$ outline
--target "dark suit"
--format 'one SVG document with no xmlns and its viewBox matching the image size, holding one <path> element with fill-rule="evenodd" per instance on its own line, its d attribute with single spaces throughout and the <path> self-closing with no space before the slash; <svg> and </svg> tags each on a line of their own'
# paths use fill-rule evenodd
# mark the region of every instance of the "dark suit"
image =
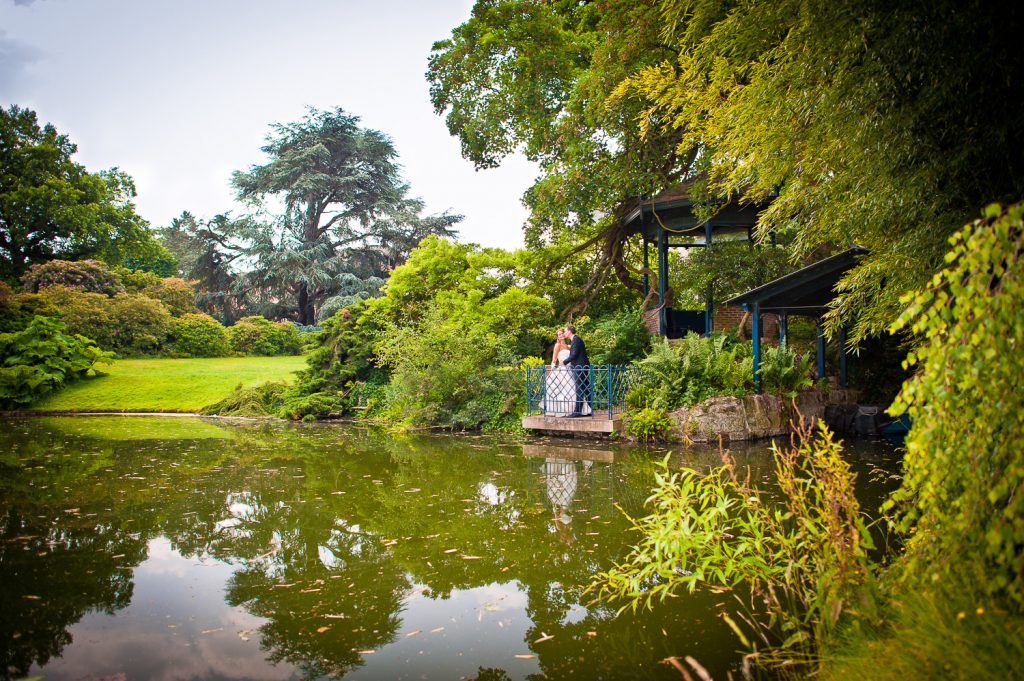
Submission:
<svg viewBox="0 0 1024 681">
<path fill-rule="evenodd" d="M 576 402 L 573 415 L 581 415 L 584 403 L 589 403 L 591 394 L 589 359 L 587 355 L 585 344 L 579 336 L 572 336 L 569 355 L 563 363 L 573 371 L 575 380 L 576 394 Z"/>
</svg>

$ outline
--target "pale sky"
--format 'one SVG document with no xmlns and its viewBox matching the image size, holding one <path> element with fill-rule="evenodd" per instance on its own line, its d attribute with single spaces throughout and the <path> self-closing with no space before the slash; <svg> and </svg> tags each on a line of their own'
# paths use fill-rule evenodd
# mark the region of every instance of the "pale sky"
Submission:
<svg viewBox="0 0 1024 681">
<path fill-rule="evenodd" d="M 93 172 L 116 165 L 136 179 L 138 212 L 155 226 L 165 225 L 185 209 L 203 218 L 231 210 L 241 212 L 229 185 L 231 172 L 265 160 L 260 150 L 271 123 L 301 119 L 308 105 L 322 109 L 338 106 L 361 117 L 363 126 L 380 130 L 392 137 L 412 195 L 424 198 L 428 214 L 449 210 L 467 216 L 459 228 L 460 240 L 508 248 L 520 246 L 526 211 L 519 199 L 536 175 L 536 168 L 522 157 L 509 158 L 501 168 L 477 172 L 460 155 L 458 140 L 449 136 L 442 117 L 433 114 L 425 73 L 431 45 L 469 17 L 472 0 L 333 0 L 0 0 L 0 107 L 15 104 L 35 110 L 41 123 L 50 122 L 79 146 L 75 159 Z"/>
</svg>

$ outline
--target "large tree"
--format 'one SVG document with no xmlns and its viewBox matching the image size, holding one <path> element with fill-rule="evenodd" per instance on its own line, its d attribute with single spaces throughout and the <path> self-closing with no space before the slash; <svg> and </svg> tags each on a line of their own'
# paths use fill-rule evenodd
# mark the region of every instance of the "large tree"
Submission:
<svg viewBox="0 0 1024 681">
<path fill-rule="evenodd" d="M 136 214 L 133 202 L 135 187 L 131 178 L 116 168 L 93 174 L 71 159 L 78 147 L 51 125 L 40 127 L 35 112 L 15 106 L 0 110 L 0 278 L 15 280 L 32 264 L 55 259 L 73 260 L 90 257 L 99 258 L 114 266 L 128 262 L 136 264 L 166 260 L 167 254 L 152 237 L 144 220 Z"/>
<path fill-rule="evenodd" d="M 246 312 L 245 296 L 239 285 L 239 273 L 235 263 L 245 255 L 245 243 L 240 237 L 254 230 L 251 218 L 236 218 L 228 214 L 219 214 L 207 220 L 198 218 L 186 211 L 159 232 L 161 240 L 177 259 L 179 274 L 197 288 L 196 304 L 203 311 L 219 319 L 225 324 L 232 324 Z"/>
<path fill-rule="evenodd" d="M 492 166 L 517 149 L 541 163 L 542 175 L 525 197 L 532 210 L 527 236 L 535 243 L 603 244 L 597 270 L 613 268 L 627 281 L 636 276 L 622 264 L 630 242 L 618 218 L 633 196 L 651 194 L 684 178 L 697 178 L 693 191 L 706 196 L 775 197 L 760 227 L 794 233 L 797 257 L 857 241 L 873 250 L 844 280 L 833 319 L 857 319 L 855 338 L 883 331 L 895 316 L 901 294 L 926 280 L 940 263 L 946 238 L 986 203 L 1024 195 L 1024 120 L 1018 100 L 1024 88 L 1024 55 L 1014 47 L 1021 32 L 1020 7 L 974 1 L 755 0 L 748 2 L 683 0 L 534 3 L 529 0 L 479 0 L 469 20 L 435 46 L 428 72 L 435 106 L 462 141 L 464 154 L 481 166 Z"/>
<path fill-rule="evenodd" d="M 232 176 L 239 197 L 272 218 L 246 234 L 252 270 L 245 277 L 247 284 L 272 299 L 293 298 L 296 321 L 313 325 L 321 302 L 347 288 L 352 275 L 363 279 L 385 276 L 390 268 L 401 262 L 415 243 L 428 234 L 452 235 L 450 228 L 462 217 L 448 214 L 421 218 L 423 203 L 408 196 L 408 185 L 402 180 L 392 141 L 383 133 L 359 126 L 359 118 L 338 108 L 327 111 L 310 110 L 301 121 L 274 125 L 263 149 L 270 161 Z"/>
</svg>

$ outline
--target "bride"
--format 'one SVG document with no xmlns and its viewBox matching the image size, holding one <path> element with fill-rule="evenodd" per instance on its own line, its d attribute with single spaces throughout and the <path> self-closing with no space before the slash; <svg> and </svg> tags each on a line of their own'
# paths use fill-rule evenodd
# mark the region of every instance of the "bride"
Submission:
<svg viewBox="0 0 1024 681">
<path fill-rule="evenodd" d="M 563 366 L 562 362 L 569 356 L 569 346 L 565 329 L 558 329 L 556 336 L 557 340 L 552 353 L 552 361 L 547 373 L 545 389 L 545 398 L 542 406 L 546 415 L 560 417 L 568 416 L 575 409 L 577 398 L 575 374 L 572 368 Z M 588 416 L 592 411 L 590 405 L 584 401 L 582 413 Z"/>
</svg>

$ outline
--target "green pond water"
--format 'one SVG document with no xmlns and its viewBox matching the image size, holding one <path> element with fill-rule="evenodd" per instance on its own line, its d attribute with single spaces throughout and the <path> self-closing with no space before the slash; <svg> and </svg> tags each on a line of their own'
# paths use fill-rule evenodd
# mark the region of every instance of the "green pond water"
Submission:
<svg viewBox="0 0 1024 681">
<path fill-rule="evenodd" d="M 512 441 L 480 436 L 397 436 L 348 425 L 236 422 L 164 417 L 67 417 L 0 420 L 0 673 L 4 678 L 87 679 L 481 679 L 679 679 L 679 674 L 661 660 L 692 654 L 718 679 L 739 668 L 739 644 L 716 613 L 728 597 L 712 593 L 684 594 L 651 611 L 615 615 L 616 607 L 592 604 L 581 592 L 591 576 L 624 557 L 635 538 L 620 510 L 640 515 L 663 451 L 560 440 Z M 889 445 L 860 442 L 848 446 L 865 508 L 872 510 L 895 482 L 899 454 Z M 771 457 L 764 443 L 732 450 L 765 486 L 771 488 Z M 718 464 L 718 451 L 690 449 L 673 454 L 673 463 L 705 468 Z"/>
</svg>

